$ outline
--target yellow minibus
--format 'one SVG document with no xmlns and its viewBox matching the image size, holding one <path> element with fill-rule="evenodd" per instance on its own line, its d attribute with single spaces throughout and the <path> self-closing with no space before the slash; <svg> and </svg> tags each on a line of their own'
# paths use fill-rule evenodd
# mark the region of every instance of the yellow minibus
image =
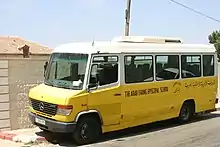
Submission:
<svg viewBox="0 0 220 147">
<path fill-rule="evenodd" d="M 30 109 L 29 114 L 30 121 L 43 130 L 53 132 L 68 133 L 72 134 L 74 140 L 79 144 L 85 144 L 94 142 L 104 133 L 164 120 L 176 118 L 181 122 L 187 122 L 196 114 L 202 112 L 211 112 L 216 110 L 215 105 L 218 100 L 216 97 L 218 84 L 217 77 L 217 57 L 215 49 L 212 45 L 189 44 L 184 44 L 181 39 L 164 37 L 127 36 L 123 37 L 118 37 L 108 42 L 94 42 L 70 43 L 59 46 L 53 50 L 49 60 L 45 66 L 45 78 L 43 83 L 29 90 Z"/>
</svg>

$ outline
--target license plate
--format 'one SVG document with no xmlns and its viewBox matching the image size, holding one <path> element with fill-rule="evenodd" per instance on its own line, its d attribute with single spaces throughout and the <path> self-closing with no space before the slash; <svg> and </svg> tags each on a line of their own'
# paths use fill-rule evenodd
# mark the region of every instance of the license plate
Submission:
<svg viewBox="0 0 220 147">
<path fill-rule="evenodd" d="M 40 118 L 35 118 L 35 122 L 42 125 L 45 125 L 45 120 L 39 119 Z"/>
</svg>

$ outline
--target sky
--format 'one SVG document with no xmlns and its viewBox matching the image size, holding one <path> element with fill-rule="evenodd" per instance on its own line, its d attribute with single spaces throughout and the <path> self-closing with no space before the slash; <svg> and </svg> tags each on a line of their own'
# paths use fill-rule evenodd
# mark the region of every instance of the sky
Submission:
<svg viewBox="0 0 220 147">
<path fill-rule="evenodd" d="M 30 40 L 53 48 L 61 44 L 77 41 L 110 40 L 115 37 L 124 35 L 124 14 L 126 6 L 126 0 L 0 0 L 0 36 L 19 36 L 27 40 Z M 214 21 L 197 14 L 168 0 L 132 0 L 131 15 L 131 22 L 130 35 L 151 36 L 165 36 L 182 38 L 185 43 L 195 43 L 208 44 L 207 36 L 214 30 L 220 29 L 220 23 Z M 220 15 L 219 10 L 220 0 L 175 0 L 193 8 L 217 19 L 220 19 Z"/>
</svg>

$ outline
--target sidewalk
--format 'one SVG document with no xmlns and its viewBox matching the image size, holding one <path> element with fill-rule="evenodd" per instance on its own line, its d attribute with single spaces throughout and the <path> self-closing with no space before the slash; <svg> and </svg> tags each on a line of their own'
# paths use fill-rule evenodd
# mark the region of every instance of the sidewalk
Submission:
<svg viewBox="0 0 220 147">
<path fill-rule="evenodd" d="M 17 143 L 7 140 L 0 140 L 0 147 L 23 147 L 25 146 L 21 143 Z"/>
<path fill-rule="evenodd" d="M 220 109 L 220 102 L 218 102 L 215 107 L 216 107 L 217 111 L 219 111 Z"/>
<path fill-rule="evenodd" d="M 48 134 L 44 132 L 43 132 L 38 128 L 27 128 L 29 129 L 24 129 L 8 131 L 0 131 L 0 139 L 14 141 L 14 142 L 18 142 L 27 144 L 32 143 L 37 143 L 46 142 L 46 137 L 48 137 Z"/>
</svg>

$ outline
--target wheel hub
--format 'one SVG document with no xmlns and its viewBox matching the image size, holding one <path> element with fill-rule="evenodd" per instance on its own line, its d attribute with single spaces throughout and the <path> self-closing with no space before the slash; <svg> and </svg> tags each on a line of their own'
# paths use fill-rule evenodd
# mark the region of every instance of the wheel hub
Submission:
<svg viewBox="0 0 220 147">
<path fill-rule="evenodd" d="M 81 131 L 81 135 L 83 139 L 88 139 L 88 125 L 86 124 L 85 123 L 82 127 Z"/>
<path fill-rule="evenodd" d="M 187 119 L 189 115 L 188 109 L 187 108 L 183 108 L 181 115 L 183 119 Z"/>
</svg>

